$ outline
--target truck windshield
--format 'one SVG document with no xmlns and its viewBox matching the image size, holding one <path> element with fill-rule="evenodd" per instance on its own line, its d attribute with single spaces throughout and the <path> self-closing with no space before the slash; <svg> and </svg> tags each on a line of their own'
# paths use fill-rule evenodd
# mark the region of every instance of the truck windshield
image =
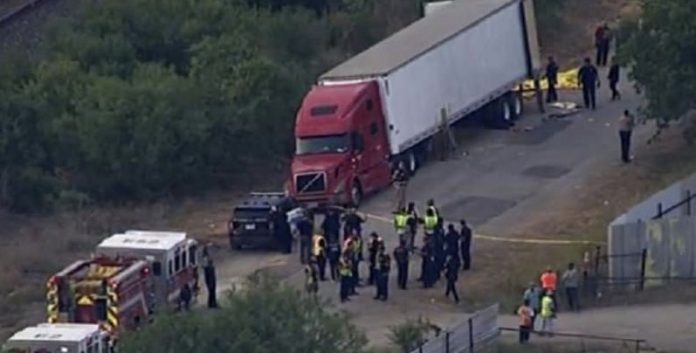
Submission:
<svg viewBox="0 0 696 353">
<path fill-rule="evenodd" d="M 341 134 L 339 135 L 334 135 L 302 138 L 298 138 L 296 144 L 296 154 L 299 155 L 318 154 L 331 153 L 344 153 L 349 150 L 350 142 L 348 134 Z"/>
</svg>

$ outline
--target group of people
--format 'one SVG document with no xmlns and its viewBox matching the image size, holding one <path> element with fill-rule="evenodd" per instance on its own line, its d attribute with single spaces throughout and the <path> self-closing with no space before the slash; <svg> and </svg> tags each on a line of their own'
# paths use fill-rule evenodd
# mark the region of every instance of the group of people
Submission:
<svg viewBox="0 0 696 353">
<path fill-rule="evenodd" d="M 385 301 L 389 298 L 389 278 L 393 260 L 397 271 L 397 287 L 403 290 L 407 289 L 409 280 L 409 266 L 412 256 L 421 255 L 421 272 L 419 278 L 424 288 L 431 288 L 443 275 L 447 283 L 445 295 L 454 299 L 457 304 L 460 300 L 456 285 L 460 270 L 469 270 L 471 266 L 471 256 L 470 251 L 472 232 L 463 219 L 458 230 L 453 224 L 448 225 L 445 232 L 443 220 L 433 200 L 429 200 L 424 217 L 420 215 L 412 202 L 396 211 L 394 215 L 394 227 L 399 240 L 398 245 L 389 254 L 383 237 L 376 232 L 371 232 L 364 245 L 362 234 L 362 228 L 365 218 L 356 212 L 355 208 L 328 210 L 320 226 L 321 232 L 307 237 L 314 228 L 311 216 L 304 217 L 296 224 L 300 242 L 300 260 L 305 266 L 305 288 L 308 293 L 315 294 L 319 291 L 319 283 L 330 279 L 339 282 L 339 295 L 341 302 L 349 301 L 351 296 L 358 294 L 356 288 L 362 285 L 360 275 L 361 263 L 366 262 L 363 253 L 367 249 L 367 285 L 375 285 L 376 291 L 374 299 Z M 420 228 L 422 228 L 422 239 L 420 247 L 416 246 Z M 343 236 L 342 241 L 338 240 L 342 232 Z M 325 275 L 328 266 L 329 276 Z"/>
<path fill-rule="evenodd" d="M 612 39 L 611 28 L 605 23 L 596 28 L 595 35 L 596 58 L 594 66 L 589 57 L 585 57 L 583 65 L 579 69 L 577 78 L 582 90 L 584 108 L 596 110 L 596 90 L 601 84 L 597 67 L 606 66 Z M 621 160 L 625 163 L 631 162 L 630 149 L 632 131 L 635 125 L 635 117 L 626 109 L 619 119 L 619 132 L 621 152 Z M 556 87 L 558 83 L 559 66 L 553 57 L 549 57 L 545 71 L 545 75 L 548 85 L 546 100 L 547 103 L 558 102 L 558 95 Z M 611 93 L 611 101 L 621 100 L 621 94 L 618 88 L 618 84 L 620 80 L 621 72 L 619 63 L 613 57 L 608 72 L 607 79 Z"/>
<path fill-rule="evenodd" d="M 540 335 L 553 335 L 554 323 L 559 309 L 557 293 L 559 288 L 559 281 L 558 274 L 549 266 L 541 275 L 538 282 L 531 282 L 525 291 L 522 298 L 522 303 L 518 309 L 516 314 L 520 317 L 519 338 L 519 343 L 525 343 L 529 341 L 531 332 L 537 331 L 537 317 L 541 321 L 538 331 Z M 565 296 L 567 300 L 568 309 L 577 313 L 580 309 L 579 300 L 579 295 L 580 275 L 574 263 L 569 263 L 567 268 L 563 273 L 560 279 L 560 284 L 565 290 Z"/>
</svg>

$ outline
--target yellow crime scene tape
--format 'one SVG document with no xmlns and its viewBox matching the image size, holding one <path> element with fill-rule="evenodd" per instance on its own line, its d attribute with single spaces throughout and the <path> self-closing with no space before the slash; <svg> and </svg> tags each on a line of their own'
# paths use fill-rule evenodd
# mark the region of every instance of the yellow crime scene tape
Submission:
<svg viewBox="0 0 696 353">
<path fill-rule="evenodd" d="M 579 89 L 578 74 L 579 69 L 575 68 L 558 73 L 558 82 L 556 86 L 557 89 Z M 522 84 L 514 89 L 516 92 L 522 89 L 524 97 L 529 98 L 533 97 L 535 93 L 534 90 L 534 80 L 524 80 Z M 546 79 L 540 79 L 540 85 L 542 90 L 548 90 L 548 83 Z"/>
<path fill-rule="evenodd" d="M 509 237 L 501 237 L 479 234 L 475 234 L 472 236 L 476 239 L 501 242 L 543 245 L 597 245 L 604 244 L 604 242 L 600 242 L 583 240 L 568 240 L 546 239 L 517 238 Z M 360 213 L 367 218 L 368 218 L 387 223 L 392 223 L 392 220 L 386 217 L 362 212 Z"/>
</svg>

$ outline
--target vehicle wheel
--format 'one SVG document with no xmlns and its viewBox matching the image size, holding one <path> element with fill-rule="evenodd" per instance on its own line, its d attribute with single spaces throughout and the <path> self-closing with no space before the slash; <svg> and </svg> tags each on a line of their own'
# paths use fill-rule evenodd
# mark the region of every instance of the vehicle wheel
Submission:
<svg viewBox="0 0 696 353">
<path fill-rule="evenodd" d="M 500 119 L 501 127 L 512 126 L 514 118 L 514 114 L 513 109 L 509 100 L 507 99 L 501 99 L 500 104 L 501 105 L 500 110 Z"/>
<path fill-rule="evenodd" d="M 524 112 L 524 103 L 522 94 L 521 94 L 514 92 L 510 93 L 509 102 L 513 109 L 514 119 L 519 119 L 522 115 Z"/>
<path fill-rule="evenodd" d="M 354 207 L 357 208 L 360 204 L 362 200 L 363 194 L 362 189 L 358 181 L 354 181 L 352 185 L 351 190 L 350 197 L 351 195 L 351 201 Z"/>
<path fill-rule="evenodd" d="M 418 162 L 415 151 L 412 149 L 409 153 L 407 158 L 407 162 L 406 164 L 408 168 L 409 174 L 411 175 L 415 174 L 415 173 L 418 168 Z"/>
</svg>

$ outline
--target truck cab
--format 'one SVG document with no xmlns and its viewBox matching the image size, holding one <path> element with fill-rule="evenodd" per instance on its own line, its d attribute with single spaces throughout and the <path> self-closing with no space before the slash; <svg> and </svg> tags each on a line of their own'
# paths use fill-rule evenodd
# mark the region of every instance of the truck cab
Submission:
<svg viewBox="0 0 696 353">
<path fill-rule="evenodd" d="M 379 85 L 373 80 L 363 82 L 323 83 L 316 86 L 306 95 L 298 112 L 295 127 L 296 149 L 291 166 L 291 176 L 287 184 L 289 193 L 295 200 L 311 207 L 335 204 L 360 204 L 364 195 L 377 191 L 390 183 L 391 171 L 389 160 L 390 154 L 385 121 L 381 104 Z"/>
<path fill-rule="evenodd" d="M 3 345 L 3 352 L 14 353 L 108 353 L 112 352 L 112 346 L 108 334 L 100 329 L 98 325 L 92 324 L 67 324 L 63 323 L 55 324 L 47 324 L 44 323 L 25 328 L 11 336 L 7 342 Z"/>
</svg>

